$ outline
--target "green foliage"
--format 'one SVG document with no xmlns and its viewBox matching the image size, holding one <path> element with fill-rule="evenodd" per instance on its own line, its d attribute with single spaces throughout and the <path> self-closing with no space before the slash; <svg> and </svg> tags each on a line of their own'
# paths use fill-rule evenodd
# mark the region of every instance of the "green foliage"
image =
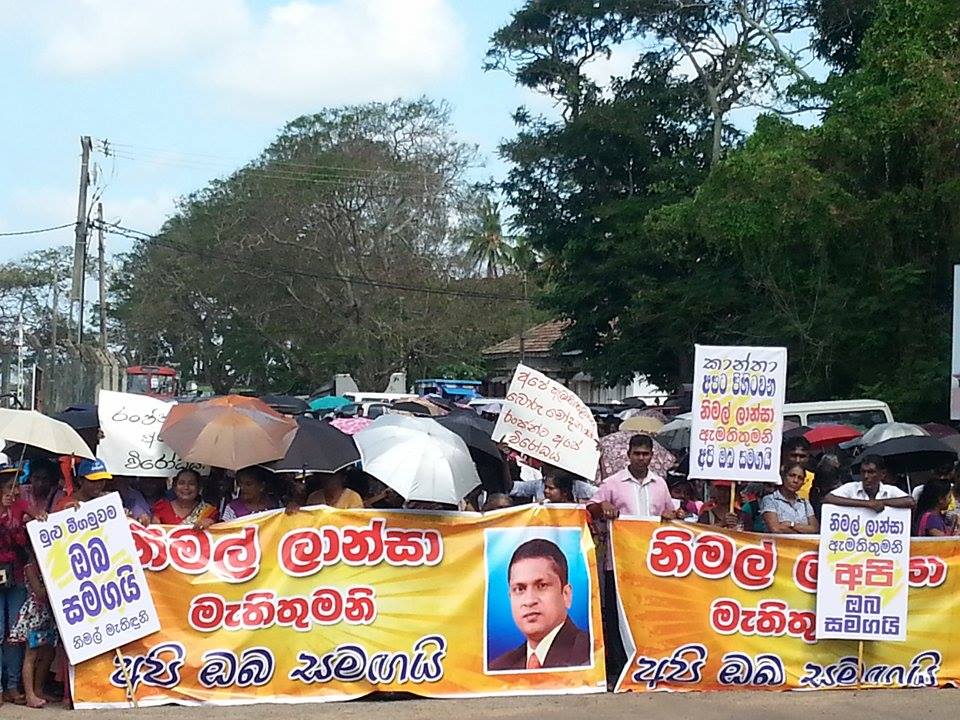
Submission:
<svg viewBox="0 0 960 720">
<path fill-rule="evenodd" d="M 952 265 L 960 259 L 960 6 L 945 0 L 889 0 L 845 6 L 856 14 L 826 33 L 838 4 L 814 2 L 821 51 L 843 71 L 825 87 L 831 105 L 819 126 L 807 130 L 775 116 L 762 116 L 748 141 L 706 171 L 703 148 L 706 120 L 670 70 L 633 78 L 606 100 L 601 97 L 558 125 L 526 123 L 504 152 L 514 164 L 508 185 L 524 234 L 543 252 L 550 273 L 542 301 L 556 313 L 575 321 L 567 341 L 583 352 L 594 373 L 612 382 L 640 372 L 666 387 L 689 381 L 694 343 L 786 345 L 790 354 L 790 399 L 809 400 L 874 395 L 890 402 L 899 418 L 928 420 L 946 417 Z M 643 101 L 625 89 L 633 82 Z"/>
<path fill-rule="evenodd" d="M 452 138 L 447 107 L 424 100 L 332 109 L 293 120 L 255 162 L 185 199 L 157 238 L 141 242 L 127 258 L 115 283 L 115 315 L 122 325 L 124 342 L 132 359 L 178 361 L 186 376 L 211 384 L 218 393 L 240 384 L 262 390 L 309 392 L 338 372 L 351 372 L 363 388 L 380 389 L 392 372 L 403 369 L 414 377 L 441 363 L 470 361 L 486 346 L 513 332 L 523 303 L 497 297 L 517 297 L 520 283 L 514 275 L 473 279 L 454 224 L 467 188 L 462 176 L 473 151 Z"/>
</svg>

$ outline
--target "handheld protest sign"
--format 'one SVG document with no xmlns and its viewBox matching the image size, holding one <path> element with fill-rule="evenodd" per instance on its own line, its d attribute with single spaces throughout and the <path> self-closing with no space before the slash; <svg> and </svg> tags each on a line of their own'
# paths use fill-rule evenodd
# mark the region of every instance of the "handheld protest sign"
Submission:
<svg viewBox="0 0 960 720">
<path fill-rule="evenodd" d="M 80 507 L 51 514 L 45 521 L 33 520 L 26 526 L 68 660 L 75 665 L 160 630 L 160 623 L 134 543 L 119 495 L 111 493 L 103 497 L 83 503 Z"/>
<path fill-rule="evenodd" d="M 501 411 L 492 435 L 494 442 L 503 442 L 509 447 L 539 461 L 564 469 L 586 479 L 592 479 L 596 474 L 601 454 L 596 422 L 591 411 L 575 393 L 549 377 L 522 364 L 518 364 L 506 396 L 508 403 Z"/>
<path fill-rule="evenodd" d="M 752 482 L 780 483 L 779 470 L 786 378 L 787 350 L 783 348 L 696 345 L 690 445 L 690 478 Z"/>
<path fill-rule="evenodd" d="M 97 446 L 97 457 L 102 459 L 111 473 L 145 477 L 168 477 L 185 468 L 197 469 L 203 475 L 206 471 L 205 466 L 184 461 L 181 456 L 159 438 L 159 432 L 170 410 L 177 403 L 137 394 L 101 390 L 98 399 L 98 416 L 103 436 Z"/>
</svg>

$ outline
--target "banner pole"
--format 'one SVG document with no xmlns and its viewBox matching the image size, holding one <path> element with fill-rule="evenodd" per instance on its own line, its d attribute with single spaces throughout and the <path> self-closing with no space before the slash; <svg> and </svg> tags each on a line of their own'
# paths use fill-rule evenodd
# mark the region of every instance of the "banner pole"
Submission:
<svg viewBox="0 0 960 720">
<path fill-rule="evenodd" d="M 729 511 L 732 515 L 735 511 L 735 507 L 737 487 L 737 481 L 731 481 L 731 487 L 729 507 Z"/>
<path fill-rule="evenodd" d="M 864 671 L 863 661 L 864 649 L 864 641 L 860 640 L 858 643 L 858 663 L 857 684 L 857 688 L 861 689 L 862 687 Z"/>
<path fill-rule="evenodd" d="M 128 700 L 136 710 L 140 707 L 136 698 L 129 672 L 119 648 L 115 649 L 116 658 L 120 668 L 126 684 L 127 696 Z"/>
</svg>

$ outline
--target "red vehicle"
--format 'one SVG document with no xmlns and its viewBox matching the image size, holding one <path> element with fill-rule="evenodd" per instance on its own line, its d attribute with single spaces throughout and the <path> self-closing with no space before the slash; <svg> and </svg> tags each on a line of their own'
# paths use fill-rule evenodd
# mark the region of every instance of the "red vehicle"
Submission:
<svg viewBox="0 0 960 720">
<path fill-rule="evenodd" d="M 127 381 L 127 392 L 165 399 L 173 399 L 178 393 L 178 375 L 176 370 L 167 366 L 141 365 L 143 366 L 131 366 L 126 369 Z"/>
</svg>

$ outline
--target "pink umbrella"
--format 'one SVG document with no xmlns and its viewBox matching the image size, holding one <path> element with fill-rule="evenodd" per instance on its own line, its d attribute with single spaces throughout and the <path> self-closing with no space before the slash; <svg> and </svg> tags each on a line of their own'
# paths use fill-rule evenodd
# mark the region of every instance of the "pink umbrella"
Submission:
<svg viewBox="0 0 960 720">
<path fill-rule="evenodd" d="M 600 438 L 601 456 L 597 482 L 621 470 L 627 466 L 627 451 L 630 439 L 637 433 L 627 431 L 619 431 Z M 653 457 L 650 464 L 650 469 L 661 476 L 665 476 L 668 470 L 676 464 L 676 457 L 654 439 Z"/>
<path fill-rule="evenodd" d="M 352 418 L 336 418 L 330 421 L 330 425 L 336 428 L 347 435 L 353 435 L 369 426 L 373 421 L 372 419 L 363 417 L 354 417 Z"/>
</svg>

